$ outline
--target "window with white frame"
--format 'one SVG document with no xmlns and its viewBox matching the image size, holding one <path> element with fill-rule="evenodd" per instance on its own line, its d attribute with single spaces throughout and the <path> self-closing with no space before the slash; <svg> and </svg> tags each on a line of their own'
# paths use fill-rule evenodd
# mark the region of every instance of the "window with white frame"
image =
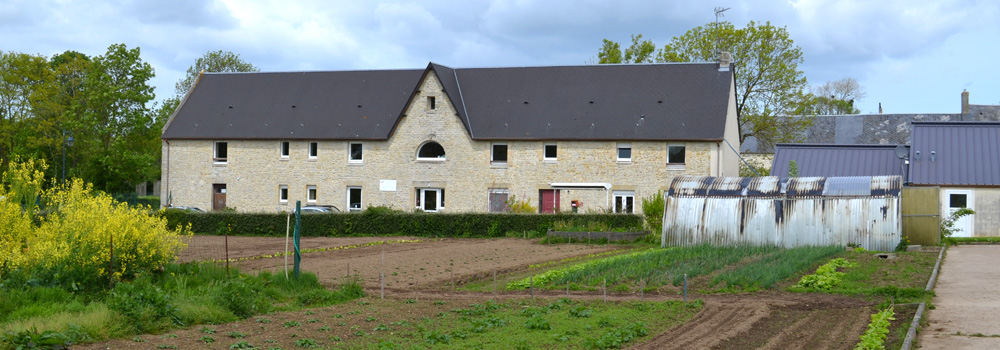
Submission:
<svg viewBox="0 0 1000 350">
<path fill-rule="evenodd" d="M 491 149 L 491 163 L 496 164 L 506 164 L 508 160 L 508 145 L 505 143 L 493 143 Z"/>
<path fill-rule="evenodd" d="M 289 196 L 288 190 L 288 186 L 286 185 L 279 185 L 279 202 L 286 203 L 288 200 L 288 194 Z"/>
<path fill-rule="evenodd" d="M 349 162 L 354 163 L 359 163 L 363 162 L 363 143 L 349 143 Z"/>
<path fill-rule="evenodd" d="M 619 142 L 617 145 L 617 161 L 622 162 L 630 162 L 632 158 L 632 151 L 631 144 L 627 142 Z"/>
<path fill-rule="evenodd" d="M 214 145 L 214 149 L 213 160 L 216 163 L 227 163 L 228 157 L 228 142 L 217 141 Z"/>
<path fill-rule="evenodd" d="M 418 157 L 418 160 L 438 160 L 442 161 L 446 159 L 445 156 L 445 151 L 443 147 L 438 143 L 433 141 L 429 141 L 420 146 L 417 157 Z"/>
<path fill-rule="evenodd" d="M 667 155 L 667 163 L 674 165 L 684 165 L 686 162 L 686 147 L 683 145 L 669 145 Z"/>
<path fill-rule="evenodd" d="M 445 190 L 440 188 L 418 188 L 416 191 L 416 208 L 426 212 L 437 212 L 442 209 L 444 209 L 445 203 Z"/>
<path fill-rule="evenodd" d="M 543 153 L 544 151 L 543 158 L 545 160 L 549 160 L 553 161 L 557 159 L 557 143 L 546 143 L 543 147 Z"/>
<path fill-rule="evenodd" d="M 613 207 L 615 213 L 625 213 L 630 214 L 634 213 L 634 191 L 613 191 L 614 203 L 614 209 Z"/>
<path fill-rule="evenodd" d="M 509 198 L 509 190 L 507 189 L 493 188 L 488 190 L 488 208 L 489 212 L 494 212 L 501 213 L 509 211 L 509 206 L 508 202 Z"/>
<path fill-rule="evenodd" d="M 309 145 L 308 152 L 308 156 L 310 159 L 314 159 L 318 157 L 318 142 L 310 142 Z"/>
<path fill-rule="evenodd" d="M 314 185 L 308 185 L 306 189 L 307 195 L 307 202 L 311 202 L 314 203 L 317 201 L 317 187 Z"/>
<path fill-rule="evenodd" d="M 280 158 L 284 159 L 288 159 L 290 154 L 290 142 L 288 141 L 284 141 L 280 142 Z"/>
<path fill-rule="evenodd" d="M 347 205 L 348 211 L 362 211 L 362 187 L 357 187 L 353 186 L 347 188 L 348 192 L 348 201 Z"/>
</svg>

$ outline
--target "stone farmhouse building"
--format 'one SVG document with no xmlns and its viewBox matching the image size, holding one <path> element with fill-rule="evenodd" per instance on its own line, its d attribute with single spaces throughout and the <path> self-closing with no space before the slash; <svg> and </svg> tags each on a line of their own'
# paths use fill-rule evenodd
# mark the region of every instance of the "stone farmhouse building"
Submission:
<svg viewBox="0 0 1000 350">
<path fill-rule="evenodd" d="M 677 175 L 737 176 L 738 172 L 738 141 L 733 70 L 727 59 L 714 63 L 558 66 L 502 68 L 451 68 L 430 62 L 426 69 L 260 73 L 203 73 L 167 122 L 162 133 L 162 204 L 219 210 L 230 206 L 245 212 L 291 212 L 299 200 L 304 205 L 334 205 L 342 211 L 357 211 L 372 206 L 431 212 L 502 212 L 512 200 L 528 202 L 540 212 L 594 211 L 641 212 L 641 198 L 666 190 Z"/>
</svg>

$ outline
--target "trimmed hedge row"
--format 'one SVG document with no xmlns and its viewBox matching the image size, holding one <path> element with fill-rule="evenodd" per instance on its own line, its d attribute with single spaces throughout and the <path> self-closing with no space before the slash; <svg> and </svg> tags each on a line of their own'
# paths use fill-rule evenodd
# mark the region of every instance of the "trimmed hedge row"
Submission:
<svg viewBox="0 0 1000 350">
<path fill-rule="evenodd" d="M 602 222 L 611 227 L 642 227 L 643 217 L 639 215 L 620 214 L 527 214 L 471 213 L 448 214 L 444 213 L 408 213 L 365 212 L 359 213 L 314 214 L 302 215 L 302 235 L 307 237 L 330 236 L 366 236 L 403 235 L 429 237 L 504 237 L 509 232 L 544 232 L 553 227 L 553 222 L 566 221 L 581 224 L 592 222 Z M 284 236 L 286 231 L 286 214 L 221 212 L 195 213 L 177 210 L 165 210 L 163 215 L 167 218 L 169 228 L 173 229 L 179 224 L 190 224 L 193 232 L 201 234 L 222 234 L 228 225 L 233 235 L 272 236 Z M 290 225 L 295 226 L 293 216 Z"/>
</svg>

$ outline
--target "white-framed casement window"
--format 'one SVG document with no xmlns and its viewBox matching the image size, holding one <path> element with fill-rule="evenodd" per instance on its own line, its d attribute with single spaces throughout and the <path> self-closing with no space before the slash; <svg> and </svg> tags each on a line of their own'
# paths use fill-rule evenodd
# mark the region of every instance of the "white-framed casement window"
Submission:
<svg viewBox="0 0 1000 350">
<path fill-rule="evenodd" d="M 418 188 L 416 191 L 416 208 L 426 212 L 437 212 L 445 208 L 445 189 L 437 188 Z"/>
<path fill-rule="evenodd" d="M 348 211 L 362 211 L 362 187 L 356 186 L 350 186 L 352 187 L 347 187 L 348 197 L 347 199 L 348 201 L 347 205 Z"/>
<path fill-rule="evenodd" d="M 280 144 L 280 158 L 283 159 L 288 159 L 290 155 L 290 142 L 288 141 L 281 141 Z"/>
<path fill-rule="evenodd" d="M 619 162 L 631 162 L 632 158 L 632 152 L 631 143 L 627 142 L 619 142 L 617 145 L 617 150 L 616 152 L 617 156 L 616 160 Z"/>
<path fill-rule="evenodd" d="M 349 163 L 363 163 L 363 143 L 358 143 L 353 142 L 349 144 Z"/>
<path fill-rule="evenodd" d="M 318 191 L 317 190 L 317 186 L 313 185 L 308 185 L 306 186 L 307 198 L 307 202 L 315 203 L 317 200 Z"/>
<path fill-rule="evenodd" d="M 491 164 L 502 165 L 508 163 L 508 145 L 505 143 L 493 143 L 491 149 Z"/>
<path fill-rule="evenodd" d="M 213 162 L 217 164 L 224 164 L 228 162 L 228 142 L 222 141 L 216 141 L 214 144 L 213 158 Z"/>
<path fill-rule="evenodd" d="M 279 197 L 279 202 L 283 203 L 287 203 L 289 194 L 288 191 L 288 186 L 286 185 L 279 185 L 278 193 Z"/>
<path fill-rule="evenodd" d="M 543 146 L 543 160 L 549 161 L 553 161 L 557 160 L 557 143 L 545 143 Z"/>
<path fill-rule="evenodd" d="M 686 161 L 686 146 L 678 144 L 679 145 L 667 145 L 667 164 L 668 168 L 684 168 Z"/>
<path fill-rule="evenodd" d="M 318 142 L 311 142 L 309 143 L 308 152 L 308 158 L 311 159 L 316 159 L 318 156 Z"/>
<path fill-rule="evenodd" d="M 488 190 L 488 208 L 489 212 L 502 213 L 509 211 L 509 190 L 504 188 L 492 188 Z"/>
<path fill-rule="evenodd" d="M 623 213 L 630 214 L 634 213 L 634 198 L 635 196 L 634 191 L 613 191 L 614 203 L 614 209 L 613 207 L 615 213 Z"/>
<path fill-rule="evenodd" d="M 430 141 L 421 145 L 418 150 L 417 159 L 423 161 L 444 161 L 446 157 L 444 148 L 438 143 L 434 141 Z"/>
</svg>

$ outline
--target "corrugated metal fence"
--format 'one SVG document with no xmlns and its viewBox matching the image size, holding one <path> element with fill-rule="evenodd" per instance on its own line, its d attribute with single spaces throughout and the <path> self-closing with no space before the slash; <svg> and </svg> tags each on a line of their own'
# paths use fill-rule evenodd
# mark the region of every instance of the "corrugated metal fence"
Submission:
<svg viewBox="0 0 1000 350">
<path fill-rule="evenodd" d="M 732 177 L 680 176 L 674 179 L 668 192 L 664 216 L 663 246 L 686 246 L 702 244 L 725 245 L 776 245 L 786 247 L 856 244 L 869 250 L 893 251 L 901 238 L 900 202 L 901 176 L 851 177 L 815 177 L 793 178 L 783 182 L 777 177 L 740 178 Z"/>
</svg>

